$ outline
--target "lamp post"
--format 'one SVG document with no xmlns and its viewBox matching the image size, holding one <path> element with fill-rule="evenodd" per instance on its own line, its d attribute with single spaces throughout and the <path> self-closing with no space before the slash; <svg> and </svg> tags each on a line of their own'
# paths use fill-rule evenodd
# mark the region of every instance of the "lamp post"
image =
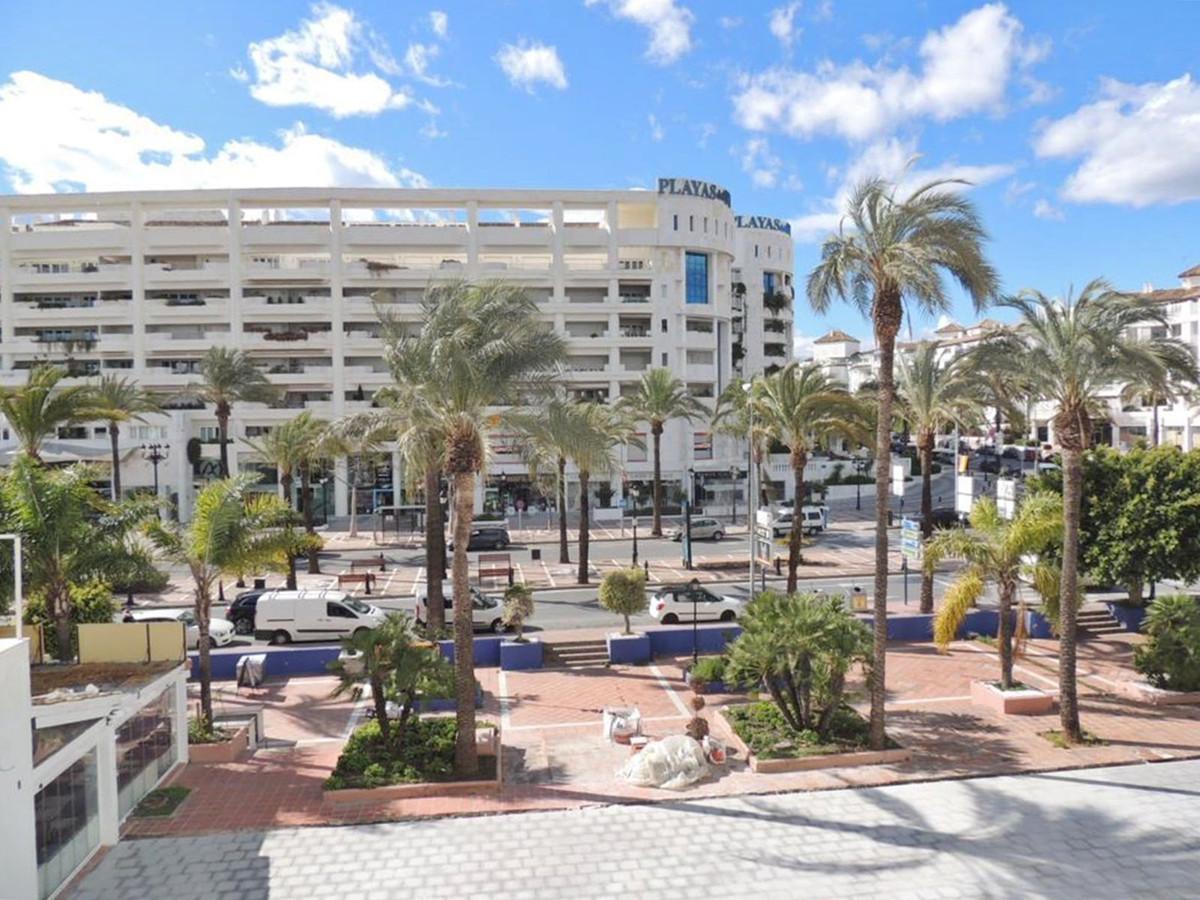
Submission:
<svg viewBox="0 0 1200 900">
<path fill-rule="evenodd" d="M 632 502 L 632 568 L 638 565 L 639 552 L 638 545 L 638 536 L 637 505 L 639 493 L 639 489 L 635 485 L 630 487 L 630 495 Z"/>
<path fill-rule="evenodd" d="M 855 462 L 856 474 L 860 477 L 856 484 L 856 511 L 861 510 L 861 477 L 865 474 L 867 467 L 867 460 L 859 457 Z"/>
<path fill-rule="evenodd" d="M 747 503 L 747 515 L 749 542 L 749 562 L 748 599 L 753 599 L 754 593 L 757 517 L 757 500 L 754 491 L 754 472 L 755 468 L 754 447 L 753 406 L 751 394 L 753 382 L 747 381 L 742 384 L 742 389 L 746 393 L 748 417 L 748 430 Z"/>
<path fill-rule="evenodd" d="M 693 608 L 693 666 L 698 662 L 698 611 L 697 607 L 700 584 L 698 579 L 693 578 L 690 583 L 689 588 L 689 593 Z"/>
<path fill-rule="evenodd" d="M 157 506 L 159 496 L 159 477 L 158 470 L 159 464 L 167 459 L 169 454 L 169 448 L 167 444 L 151 443 L 140 446 L 143 458 L 151 463 L 153 468 L 153 488 Z"/>
<path fill-rule="evenodd" d="M 688 496 L 683 505 L 684 509 L 685 528 L 684 541 L 684 565 L 687 570 L 693 569 L 692 546 L 691 511 L 694 494 L 695 473 L 694 468 L 689 467 L 687 471 L 689 483 L 688 488 Z"/>
<path fill-rule="evenodd" d="M 15 635 L 17 639 L 23 638 L 23 586 L 22 563 L 22 545 L 20 535 L 8 533 L 0 535 L 0 540 L 7 540 L 13 542 L 14 568 L 14 601 L 15 623 Z"/>
</svg>

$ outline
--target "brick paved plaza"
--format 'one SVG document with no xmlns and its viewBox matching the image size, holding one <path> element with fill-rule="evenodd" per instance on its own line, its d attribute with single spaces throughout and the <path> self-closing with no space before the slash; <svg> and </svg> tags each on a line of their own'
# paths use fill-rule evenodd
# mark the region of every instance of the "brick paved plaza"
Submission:
<svg viewBox="0 0 1200 900">
<path fill-rule="evenodd" d="M 286 900 L 306 898 L 636 897 L 1056 897 L 1183 897 L 1200 895 L 1200 760 L 851 790 L 702 800 L 682 799 L 655 804 L 371 825 L 224 833 L 198 837 L 127 840 L 112 850 L 73 893 L 74 900 L 138 900 L 157 897 Z"/>
</svg>

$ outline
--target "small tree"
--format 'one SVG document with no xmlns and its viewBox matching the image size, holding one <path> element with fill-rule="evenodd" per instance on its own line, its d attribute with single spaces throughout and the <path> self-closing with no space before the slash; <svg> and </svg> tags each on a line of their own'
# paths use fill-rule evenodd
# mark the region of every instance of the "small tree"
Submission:
<svg viewBox="0 0 1200 900">
<path fill-rule="evenodd" d="M 523 634 L 524 621 L 534 614 L 534 604 L 533 591 L 525 583 L 510 585 L 505 592 L 502 619 L 504 625 L 516 631 L 515 641 L 520 642 L 524 641 Z"/>
<path fill-rule="evenodd" d="M 844 703 L 846 675 L 855 663 L 870 664 L 872 646 L 872 631 L 846 609 L 842 597 L 824 597 L 813 594 L 789 595 L 769 591 L 757 596 L 748 606 L 741 620 L 743 632 L 729 648 L 728 677 L 737 684 L 760 685 L 771 697 L 789 727 L 798 732 L 812 730 L 823 740 L 829 736 L 835 716 Z"/>
<path fill-rule="evenodd" d="M 623 616 L 625 624 L 624 634 L 632 634 L 629 616 L 645 612 L 648 605 L 646 593 L 646 576 L 643 570 L 638 568 L 616 570 L 605 575 L 599 589 L 599 602 L 602 608 Z"/>
<path fill-rule="evenodd" d="M 1157 687 L 1177 691 L 1200 691 L 1200 605 L 1189 596 L 1177 595 L 1157 599 L 1151 606 L 1142 627 L 1147 637 L 1146 641 L 1135 648 L 1134 662 L 1138 671 L 1146 675 L 1150 682 Z"/>
</svg>

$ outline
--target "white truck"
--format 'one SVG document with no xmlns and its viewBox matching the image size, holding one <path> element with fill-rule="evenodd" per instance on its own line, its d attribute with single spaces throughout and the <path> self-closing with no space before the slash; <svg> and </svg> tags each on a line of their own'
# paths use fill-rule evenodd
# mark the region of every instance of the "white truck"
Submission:
<svg viewBox="0 0 1200 900">
<path fill-rule="evenodd" d="M 335 641 L 382 624 L 386 614 L 378 608 L 363 602 L 342 591 L 330 590 L 275 590 L 262 594 L 258 600 L 255 615 L 255 638 L 275 644 L 284 644 L 300 641 Z"/>
</svg>

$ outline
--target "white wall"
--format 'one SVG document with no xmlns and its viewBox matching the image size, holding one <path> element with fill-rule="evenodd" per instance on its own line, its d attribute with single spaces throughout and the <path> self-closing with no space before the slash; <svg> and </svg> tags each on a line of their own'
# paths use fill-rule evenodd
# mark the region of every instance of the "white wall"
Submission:
<svg viewBox="0 0 1200 900">
<path fill-rule="evenodd" d="M 0 734 L 0 870 L 3 880 L 0 890 L 6 897 L 33 898 L 37 896 L 37 876 L 34 804 L 35 787 L 32 762 L 31 708 L 28 642 L 23 640 L 0 639 Z"/>
</svg>

